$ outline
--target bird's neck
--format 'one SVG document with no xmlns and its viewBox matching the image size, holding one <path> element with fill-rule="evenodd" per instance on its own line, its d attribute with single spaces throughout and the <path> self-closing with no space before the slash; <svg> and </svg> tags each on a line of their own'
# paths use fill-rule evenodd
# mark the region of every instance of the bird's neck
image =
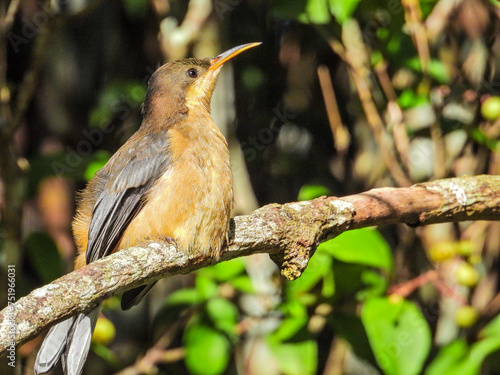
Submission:
<svg viewBox="0 0 500 375">
<path fill-rule="evenodd" d="M 148 92 L 143 105 L 143 122 L 140 128 L 146 128 L 149 130 L 155 130 L 168 129 L 184 121 L 188 116 L 188 108 L 183 97 L 166 92 Z"/>
</svg>

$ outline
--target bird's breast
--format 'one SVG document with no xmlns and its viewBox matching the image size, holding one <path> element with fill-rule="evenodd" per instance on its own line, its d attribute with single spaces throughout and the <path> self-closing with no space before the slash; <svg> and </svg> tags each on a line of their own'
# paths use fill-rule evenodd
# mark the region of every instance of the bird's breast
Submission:
<svg viewBox="0 0 500 375">
<path fill-rule="evenodd" d="M 233 201 L 232 180 L 228 148 L 225 140 L 219 130 L 211 128 L 196 133 L 188 133 L 195 136 L 190 138 L 181 130 L 171 129 L 169 146 L 172 157 L 172 162 L 148 192 L 145 205 L 126 230 L 119 248 L 125 248 L 144 241 L 171 237 L 176 240 L 181 250 L 193 253 L 218 255 L 228 233 L 230 215 Z"/>
</svg>

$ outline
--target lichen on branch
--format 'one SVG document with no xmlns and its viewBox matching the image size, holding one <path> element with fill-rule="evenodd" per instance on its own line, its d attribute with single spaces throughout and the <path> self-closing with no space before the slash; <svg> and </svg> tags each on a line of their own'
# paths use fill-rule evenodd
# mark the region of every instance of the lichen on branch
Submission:
<svg viewBox="0 0 500 375">
<path fill-rule="evenodd" d="M 334 237 L 347 230 L 377 225 L 402 223 L 414 226 L 445 222 L 454 222 L 466 220 L 500 220 L 500 176 L 466 176 L 420 184 L 405 188 L 383 188 L 341 198 L 331 197 L 322 197 L 309 201 L 266 205 L 249 215 L 235 217 L 231 224 L 228 243 L 219 259 L 197 255 L 189 256 L 175 245 L 173 241 L 153 242 L 120 251 L 90 264 L 32 292 L 12 305 L 13 311 L 6 308 L 0 312 L 0 320 L 4 323 L 0 327 L 0 355 L 10 346 L 9 324 L 5 324 L 7 318 L 14 311 L 16 330 L 13 339 L 17 345 L 31 339 L 48 327 L 68 317 L 90 309 L 105 299 L 141 285 L 172 275 L 188 273 L 218 262 L 257 253 L 268 253 L 277 264 L 284 276 L 290 279 L 299 278 L 320 242 Z"/>
</svg>

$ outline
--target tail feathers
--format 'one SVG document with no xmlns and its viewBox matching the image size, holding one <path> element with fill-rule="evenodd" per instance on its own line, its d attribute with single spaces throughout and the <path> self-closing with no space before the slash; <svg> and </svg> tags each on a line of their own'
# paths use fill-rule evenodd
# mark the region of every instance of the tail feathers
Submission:
<svg viewBox="0 0 500 375">
<path fill-rule="evenodd" d="M 89 352 L 92 336 L 100 310 L 100 305 L 99 307 L 85 314 L 78 315 L 71 331 L 70 331 L 68 340 L 69 344 L 65 352 L 62 356 L 62 364 L 64 375 L 80 375 L 82 371 Z"/>
<path fill-rule="evenodd" d="M 57 324 L 50 329 L 37 355 L 34 370 L 36 374 L 43 374 L 51 370 L 56 366 L 66 346 L 68 334 L 76 317 L 72 317 Z"/>
<path fill-rule="evenodd" d="M 35 374 L 43 374 L 54 368 L 58 363 L 59 359 L 61 359 L 64 375 L 81 375 L 90 348 L 91 340 L 95 325 L 100 312 L 100 305 L 93 310 L 87 313 L 83 313 L 62 322 L 51 328 L 44 341 L 38 353 L 35 364 Z"/>
</svg>

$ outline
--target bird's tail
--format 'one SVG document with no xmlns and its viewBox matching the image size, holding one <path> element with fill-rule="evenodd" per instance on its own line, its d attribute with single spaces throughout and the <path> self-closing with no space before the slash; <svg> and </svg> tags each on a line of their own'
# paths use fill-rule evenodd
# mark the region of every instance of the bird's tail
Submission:
<svg viewBox="0 0 500 375">
<path fill-rule="evenodd" d="M 51 328 L 42 344 L 37 356 L 34 369 L 36 374 L 43 374 L 49 371 L 55 367 L 61 358 L 64 375 L 80 375 L 82 371 L 90 348 L 91 340 L 95 325 L 101 309 L 101 304 L 88 313 L 83 313 L 59 323 Z"/>
</svg>

